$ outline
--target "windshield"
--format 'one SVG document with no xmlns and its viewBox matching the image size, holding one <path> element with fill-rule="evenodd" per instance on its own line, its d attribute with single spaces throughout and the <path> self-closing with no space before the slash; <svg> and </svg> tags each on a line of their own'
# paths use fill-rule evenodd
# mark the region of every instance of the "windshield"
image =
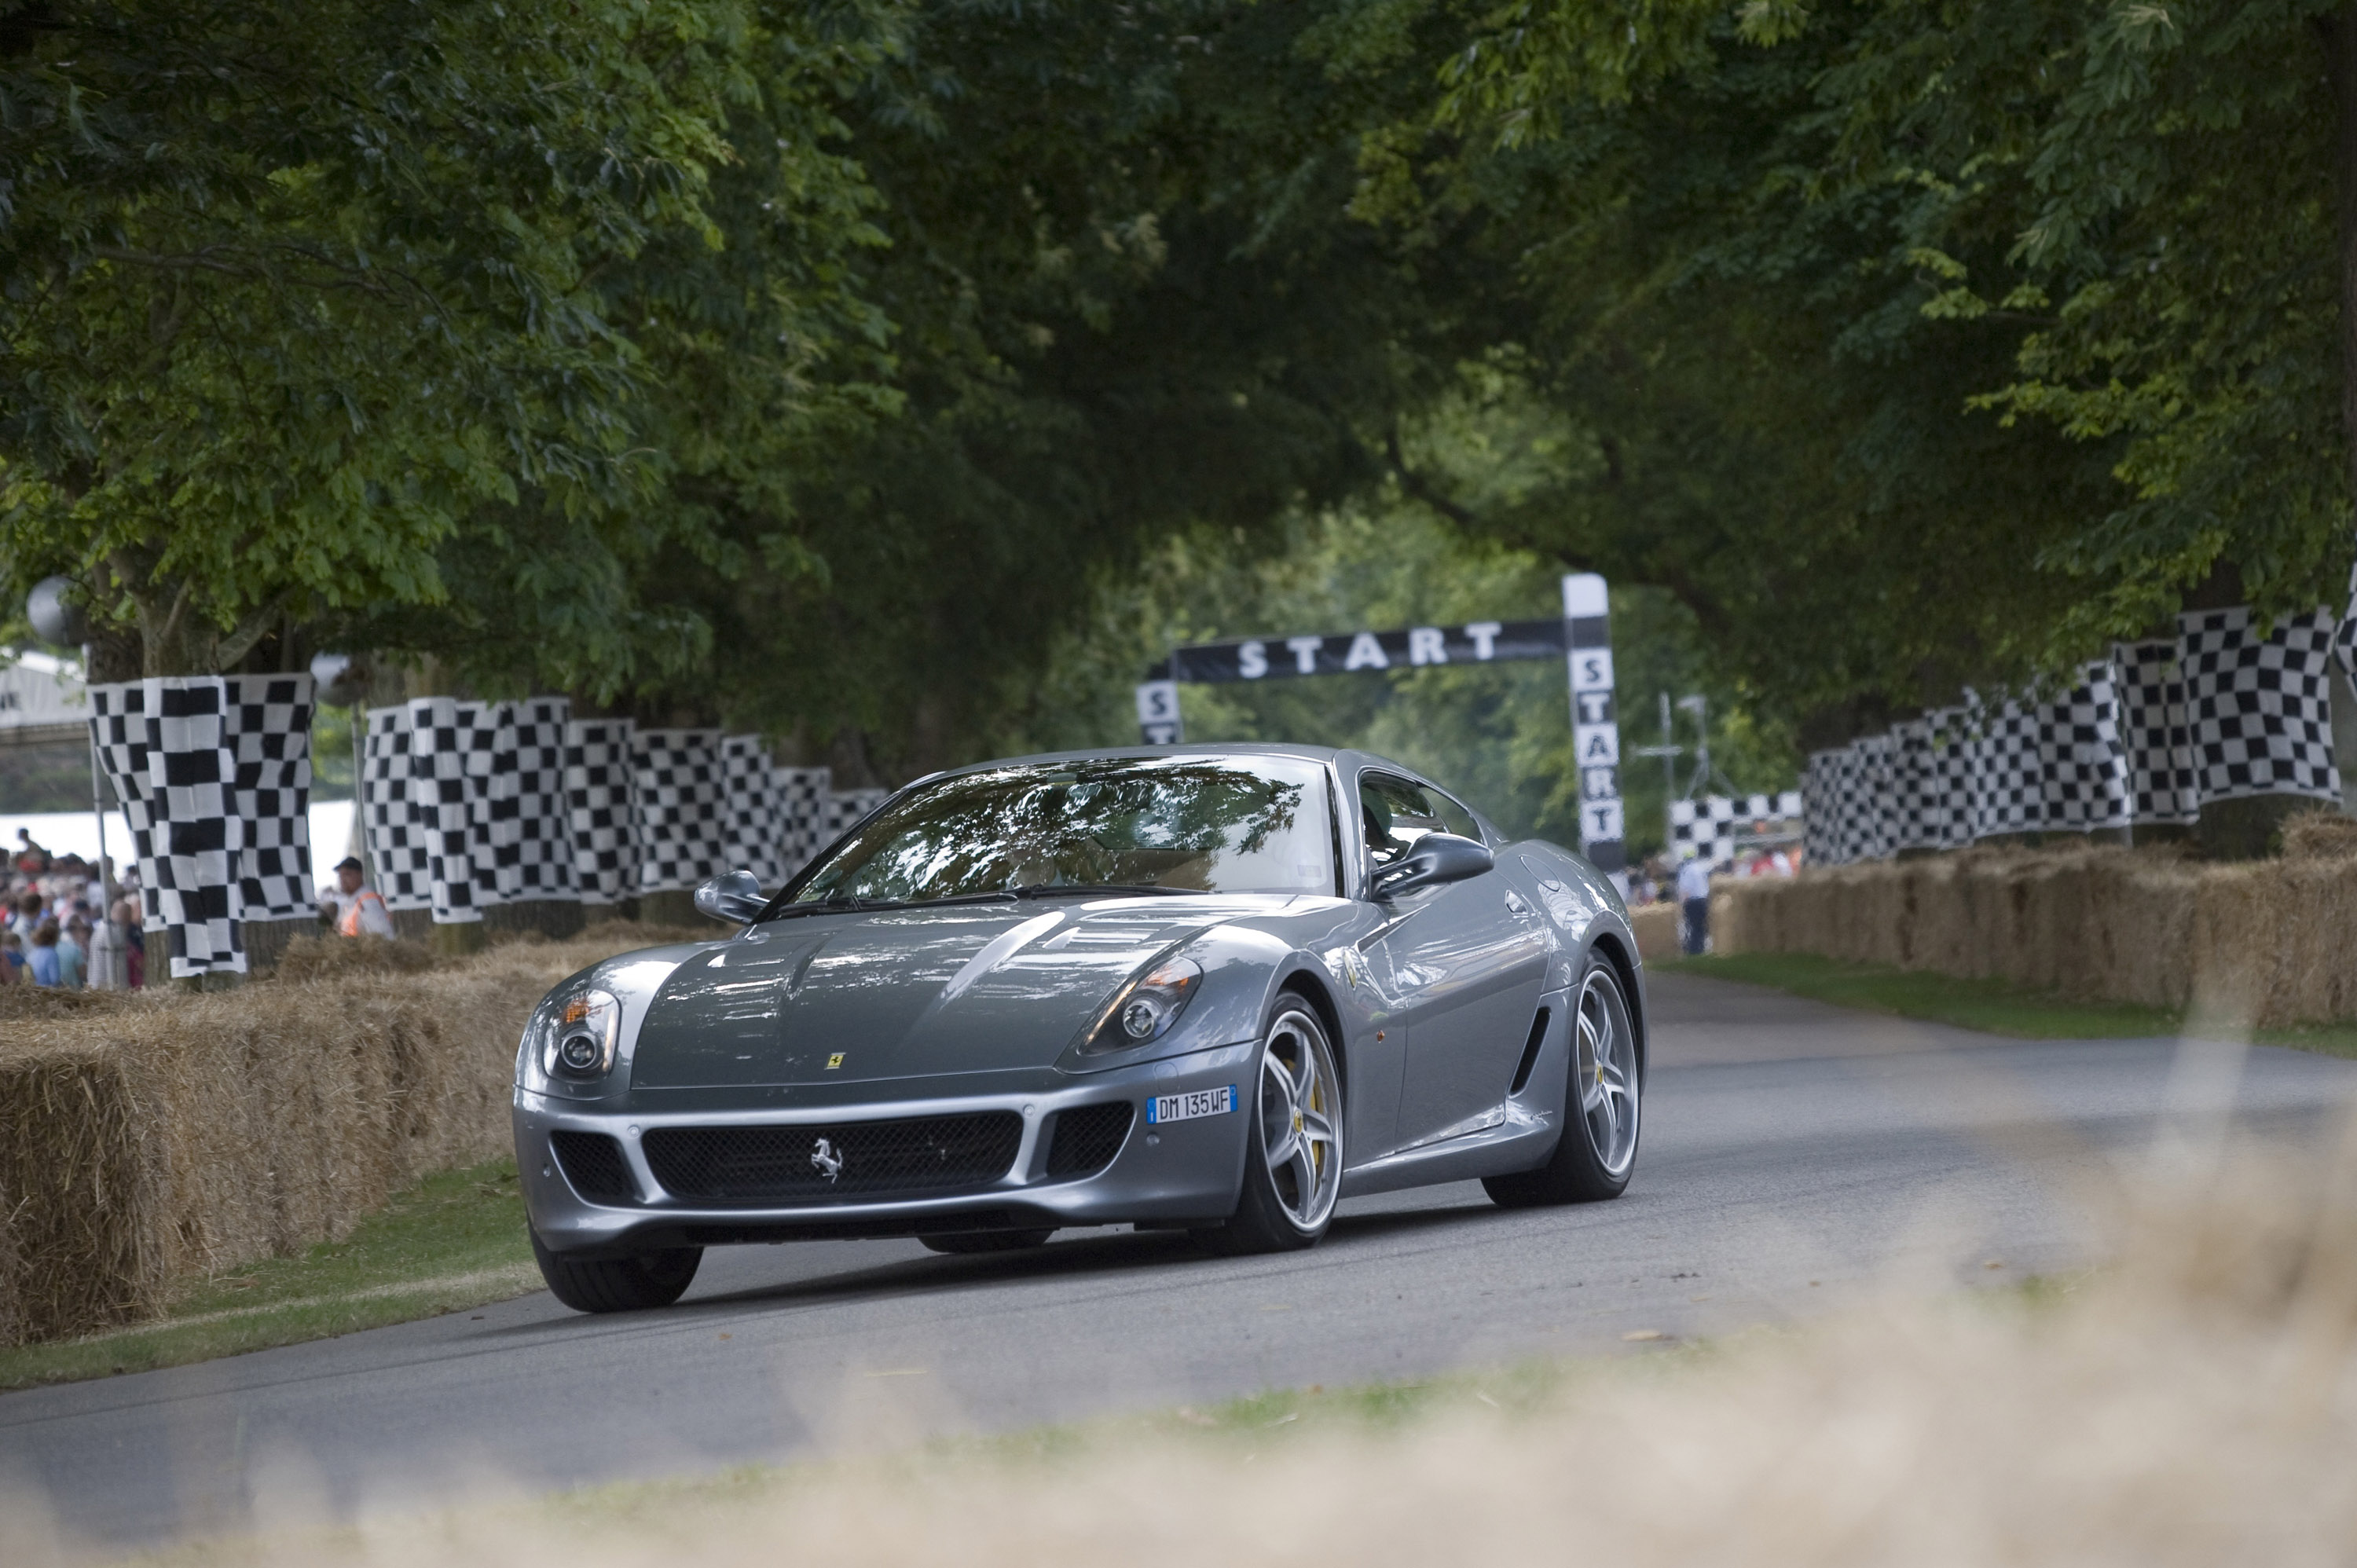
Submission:
<svg viewBox="0 0 2357 1568">
<path fill-rule="evenodd" d="M 1334 894 L 1336 882 L 1326 776 L 1315 763 L 1279 757 L 1159 757 L 991 768 L 948 778 L 899 800 L 867 822 L 807 875 L 790 898 L 789 907 L 848 899 L 906 902 L 1071 887 L 1149 887 L 1188 892 Z"/>
</svg>

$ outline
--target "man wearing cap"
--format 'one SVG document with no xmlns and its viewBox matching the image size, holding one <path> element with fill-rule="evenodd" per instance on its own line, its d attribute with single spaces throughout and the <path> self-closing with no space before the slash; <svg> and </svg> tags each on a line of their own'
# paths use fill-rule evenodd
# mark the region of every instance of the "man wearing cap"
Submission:
<svg viewBox="0 0 2357 1568">
<path fill-rule="evenodd" d="M 361 863 L 355 857 L 347 857 L 336 865 L 337 884 L 319 892 L 321 916 L 340 936 L 358 937 L 363 934 L 392 939 L 396 932 L 391 916 L 380 895 L 364 886 Z"/>
</svg>

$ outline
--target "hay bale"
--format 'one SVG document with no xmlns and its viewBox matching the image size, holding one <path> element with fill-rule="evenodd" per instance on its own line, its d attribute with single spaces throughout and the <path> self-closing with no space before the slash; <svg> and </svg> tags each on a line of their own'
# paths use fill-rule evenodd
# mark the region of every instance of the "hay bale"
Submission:
<svg viewBox="0 0 2357 1568">
<path fill-rule="evenodd" d="M 506 1150 L 512 1056 L 524 1016 L 552 984 L 607 955 L 687 935 L 658 928 L 608 926 L 597 939 L 510 943 L 462 961 L 419 962 L 414 943 L 297 940 L 275 976 L 223 993 L 60 993 L 17 986 L 2 993 L 11 1023 L 0 1043 L 0 1343 L 71 1336 L 153 1316 L 188 1278 L 346 1237 L 360 1218 L 425 1173 L 490 1158 Z"/>
<path fill-rule="evenodd" d="M 1641 960 L 1648 961 L 1675 956 L 1679 950 L 1678 935 L 1679 921 L 1677 908 L 1673 903 L 1663 901 L 1630 909 L 1630 924 L 1637 942 Z"/>
<path fill-rule="evenodd" d="M 2070 839 L 2039 847 L 1988 845 L 1929 858 L 1805 870 L 1792 880 L 1730 883 L 1724 915 L 1716 917 L 1722 951 L 1789 951 L 2042 987 L 2082 1000 L 2119 1001 L 2195 1012 L 2208 1026 L 2276 1026 L 2357 1017 L 2357 822 L 2320 813 L 2295 820 L 2286 832 L 2299 852 L 2276 861 L 2205 864 L 2186 859 L 2179 845 L 2136 849 Z"/>
</svg>

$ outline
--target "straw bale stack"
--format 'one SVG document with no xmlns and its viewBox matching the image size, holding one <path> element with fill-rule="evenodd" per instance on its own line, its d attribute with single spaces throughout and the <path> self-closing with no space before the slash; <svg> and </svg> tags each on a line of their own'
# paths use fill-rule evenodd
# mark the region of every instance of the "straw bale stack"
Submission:
<svg viewBox="0 0 2357 1568">
<path fill-rule="evenodd" d="M 155 1315 L 183 1280 L 348 1235 L 358 1219 L 429 1171 L 493 1158 L 508 1147 L 507 1105 L 515 1043 L 529 1008 L 559 979 L 603 957 L 683 933 L 608 923 L 567 942 L 521 940 L 459 961 L 431 964 L 409 943 L 297 940 L 277 976 L 220 993 L 58 993 L 15 986 L 0 993 L 0 1344 L 66 1337 Z"/>
<path fill-rule="evenodd" d="M 2331 822 L 2287 828 L 2284 858 L 2212 865 L 2185 859 L 2171 847 L 2136 849 L 2076 842 L 2038 848 L 1988 847 L 1929 857 L 1809 870 L 1792 879 L 1753 879 L 1724 885 L 1715 921 L 1718 951 L 1807 952 L 1853 961 L 2013 982 L 2079 999 L 2120 1001 L 2192 1011 L 2217 1024 L 2276 1026 L 2357 1017 L 2357 824 L 2337 817 Z"/>
</svg>

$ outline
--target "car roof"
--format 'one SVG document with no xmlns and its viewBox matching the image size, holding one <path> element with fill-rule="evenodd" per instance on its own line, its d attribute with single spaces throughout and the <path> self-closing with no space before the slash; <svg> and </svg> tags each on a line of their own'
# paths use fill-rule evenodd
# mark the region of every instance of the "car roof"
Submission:
<svg viewBox="0 0 2357 1568">
<path fill-rule="evenodd" d="M 1140 757 L 1176 757 L 1264 756 L 1284 757 L 1333 768 L 1346 778 L 1357 770 L 1369 768 L 1395 772 L 1430 786 L 1466 805 L 1491 841 L 1503 843 L 1504 836 L 1482 811 L 1464 802 L 1457 790 L 1413 768 L 1382 755 L 1351 748 L 1290 743 L 1233 742 L 1100 747 L 996 758 L 942 770 L 911 781 L 910 787 L 935 779 L 1000 767 L 1041 765 Z"/>
</svg>

